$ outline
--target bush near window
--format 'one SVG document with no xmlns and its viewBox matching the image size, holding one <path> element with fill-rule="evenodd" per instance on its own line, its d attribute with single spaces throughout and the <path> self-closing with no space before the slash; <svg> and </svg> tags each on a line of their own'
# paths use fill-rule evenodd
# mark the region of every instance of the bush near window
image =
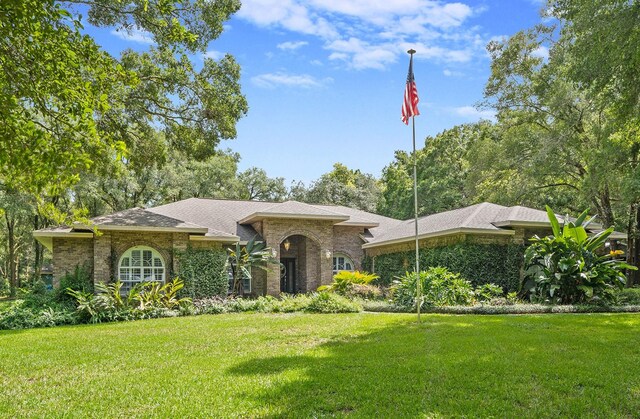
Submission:
<svg viewBox="0 0 640 419">
<path fill-rule="evenodd" d="M 184 282 L 184 287 L 181 292 L 181 296 L 197 299 L 219 296 L 222 297 L 227 295 L 229 288 L 229 279 L 226 267 L 227 254 L 224 250 L 210 249 L 200 249 L 188 248 L 186 251 L 178 253 L 179 268 L 177 274 Z"/>
<path fill-rule="evenodd" d="M 622 251 L 614 251 L 601 253 L 605 243 L 613 231 L 612 227 L 592 236 L 587 235 L 586 228 L 594 219 L 587 220 L 587 210 L 573 221 L 565 217 L 562 228 L 552 209 L 547 206 L 546 208 L 549 220 L 552 226 L 553 235 L 541 238 L 536 236 L 530 240 L 531 244 L 525 252 L 525 275 L 522 288 L 523 292 L 528 294 L 532 301 L 555 304 L 602 303 L 613 303 L 615 299 L 615 290 L 623 288 L 626 282 L 625 270 L 635 268 L 616 258 L 622 255 Z"/>
<path fill-rule="evenodd" d="M 57 301 L 64 302 L 70 302 L 74 300 L 67 292 L 68 289 L 90 293 L 94 293 L 94 282 L 89 269 L 83 266 L 76 265 L 72 273 L 67 273 L 60 278 L 59 286 L 54 291 L 54 296 Z"/>
<path fill-rule="evenodd" d="M 433 267 L 419 273 L 422 292 L 422 307 L 436 306 L 471 305 L 474 300 L 474 292 L 471 282 L 464 279 L 458 273 L 454 273 L 443 267 Z M 393 300 L 396 305 L 403 307 L 417 307 L 416 295 L 417 277 L 416 273 L 411 273 L 407 272 L 404 276 L 395 281 L 392 287 L 393 296 Z"/>
<path fill-rule="evenodd" d="M 493 283 L 501 287 L 507 292 L 518 291 L 520 286 L 520 270 L 523 264 L 524 246 L 515 244 L 480 244 L 464 242 L 458 244 L 433 248 L 423 248 L 419 251 L 421 268 L 441 266 L 446 268 L 453 272 L 458 272 L 476 287 L 488 283 Z M 384 285 L 390 285 L 394 278 L 401 276 L 415 264 L 415 251 L 408 251 L 380 255 L 375 257 L 375 273 L 381 277 L 376 283 Z M 362 264 L 365 269 L 372 271 L 372 261 L 370 257 L 366 257 Z"/>
</svg>

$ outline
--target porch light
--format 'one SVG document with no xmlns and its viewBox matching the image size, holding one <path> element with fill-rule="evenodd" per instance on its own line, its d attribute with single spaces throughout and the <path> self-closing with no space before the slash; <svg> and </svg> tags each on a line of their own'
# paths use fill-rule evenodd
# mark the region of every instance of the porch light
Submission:
<svg viewBox="0 0 640 419">
<path fill-rule="evenodd" d="M 290 247 L 291 243 L 290 243 L 289 239 L 286 239 L 283 244 L 285 251 L 288 251 Z"/>
<path fill-rule="evenodd" d="M 325 253 L 325 258 L 327 259 L 331 259 L 332 255 L 332 254 L 330 250 L 326 250 Z"/>
</svg>

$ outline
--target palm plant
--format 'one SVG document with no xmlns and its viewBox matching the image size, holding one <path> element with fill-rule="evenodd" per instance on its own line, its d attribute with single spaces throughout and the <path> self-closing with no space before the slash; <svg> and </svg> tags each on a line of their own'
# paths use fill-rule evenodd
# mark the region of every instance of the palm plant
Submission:
<svg viewBox="0 0 640 419">
<path fill-rule="evenodd" d="M 244 247 L 238 242 L 234 248 L 227 249 L 228 255 L 226 263 L 226 267 L 231 269 L 232 273 L 233 281 L 232 293 L 240 296 L 244 295 L 243 278 L 252 279 L 251 268 L 256 267 L 264 270 L 268 270 L 269 264 L 280 263 L 273 255 L 271 248 L 266 246 L 264 242 L 251 239 Z"/>
</svg>

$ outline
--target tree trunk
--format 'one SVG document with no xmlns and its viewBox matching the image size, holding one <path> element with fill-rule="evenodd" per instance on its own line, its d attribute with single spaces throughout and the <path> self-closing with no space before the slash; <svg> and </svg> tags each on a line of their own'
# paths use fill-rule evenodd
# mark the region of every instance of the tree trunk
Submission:
<svg viewBox="0 0 640 419">
<path fill-rule="evenodd" d="M 640 242 L 640 237 L 638 229 L 639 227 L 638 223 L 640 219 L 640 206 L 637 202 L 630 206 L 628 227 L 627 232 L 628 237 L 627 258 L 627 263 L 633 266 L 640 267 L 640 250 L 639 246 Z M 630 287 L 639 283 L 640 274 L 638 270 L 627 270 L 627 286 Z"/>
<path fill-rule="evenodd" d="M 16 261 L 17 255 L 16 249 L 15 226 L 15 220 L 11 219 L 10 218 L 7 212 L 5 212 L 5 219 L 7 228 L 8 244 L 7 254 L 8 256 L 8 276 L 10 287 L 10 295 L 12 298 L 16 296 L 17 290 L 19 286 L 17 271 L 17 265 Z"/>
</svg>

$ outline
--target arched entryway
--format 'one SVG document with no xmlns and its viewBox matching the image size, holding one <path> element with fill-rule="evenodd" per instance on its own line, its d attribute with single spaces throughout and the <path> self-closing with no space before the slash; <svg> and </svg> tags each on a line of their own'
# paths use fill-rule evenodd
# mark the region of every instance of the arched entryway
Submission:
<svg viewBox="0 0 640 419">
<path fill-rule="evenodd" d="M 320 284 L 320 245 L 313 239 L 301 234 L 294 234 L 286 237 L 281 241 L 279 250 L 281 267 L 280 276 L 280 292 L 294 294 L 315 291 Z"/>
</svg>

